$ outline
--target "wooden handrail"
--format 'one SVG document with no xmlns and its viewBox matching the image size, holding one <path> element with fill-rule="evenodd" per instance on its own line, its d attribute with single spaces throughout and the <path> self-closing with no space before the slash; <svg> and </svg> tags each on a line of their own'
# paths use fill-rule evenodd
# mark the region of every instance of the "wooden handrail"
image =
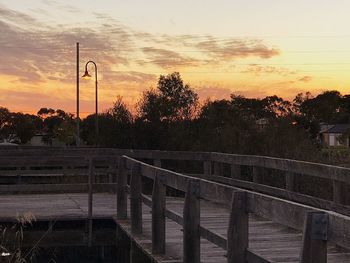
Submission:
<svg viewBox="0 0 350 263">
<path fill-rule="evenodd" d="M 165 185 L 187 193 L 188 191 L 188 181 L 198 180 L 200 186 L 199 197 L 208 200 L 218 202 L 224 204 L 233 197 L 233 200 L 241 200 L 237 204 L 233 204 L 233 210 L 241 207 L 241 219 L 237 219 L 238 210 L 231 214 L 231 224 L 240 224 L 240 229 L 246 229 L 242 225 L 246 225 L 245 213 L 252 213 L 301 231 L 304 231 L 304 236 L 309 236 L 310 232 L 302 227 L 305 220 L 309 212 L 313 212 L 326 213 L 329 219 L 327 231 L 328 235 L 328 240 L 340 246 L 350 248 L 350 236 L 344 235 L 350 228 L 350 217 L 331 212 L 331 213 L 323 210 L 270 196 L 206 180 L 196 178 L 157 167 L 147 164 L 123 155 L 126 163 L 126 167 L 130 167 L 137 162 L 140 166 L 140 175 L 155 180 L 157 176 L 162 176 Z M 221 247 L 225 244 L 234 244 L 235 236 L 228 234 L 228 240 L 200 226 L 198 231 L 202 237 Z M 269 262 L 260 258 L 260 256 L 255 254 L 244 245 L 241 251 L 236 245 L 236 252 L 229 252 L 236 255 L 240 253 L 244 250 L 246 251 L 245 255 L 246 259 L 251 258 L 252 262 L 258 259 L 262 262 Z M 164 210 L 167 217 L 181 224 L 185 225 L 186 218 L 166 209 Z M 142 196 L 143 202 L 147 205 L 152 206 L 152 202 L 149 198 Z M 238 193 L 243 193 L 239 195 L 245 195 L 246 201 L 242 197 L 238 197 Z M 247 231 L 244 230 L 240 238 L 246 239 L 243 234 Z M 304 242 L 304 246 L 308 246 L 308 242 Z M 239 244 L 246 244 L 244 242 Z"/>
<path fill-rule="evenodd" d="M 43 167 L 45 162 L 48 166 L 58 165 L 65 160 L 70 164 L 74 165 L 74 162 L 79 162 L 80 156 L 84 156 L 89 157 L 93 156 L 100 165 L 107 165 L 109 161 L 114 159 L 118 156 L 125 155 L 140 159 L 150 159 L 154 160 L 156 165 L 160 166 L 163 160 L 182 160 L 203 161 L 203 174 L 210 176 L 221 176 L 222 164 L 231 165 L 231 175 L 236 175 L 234 179 L 239 180 L 237 176 L 240 172 L 240 166 L 249 166 L 253 167 L 253 172 L 254 183 L 258 186 L 260 185 L 261 173 L 266 169 L 273 169 L 281 171 L 285 177 L 286 185 L 285 190 L 289 192 L 295 192 L 295 179 L 302 174 L 325 179 L 331 180 L 333 185 L 333 200 L 336 205 L 346 205 L 348 201 L 348 192 L 344 184 L 350 185 L 350 169 L 348 168 L 296 160 L 262 156 L 231 154 L 211 152 L 160 151 L 156 150 L 139 150 L 100 148 L 71 148 L 67 149 L 59 148 L 50 149 L 37 147 L 19 147 L 18 149 L 8 148 L 5 150 L 0 149 L 0 169 L 7 167 L 11 167 L 15 168 L 19 166 L 33 165 L 37 164 L 37 167 Z M 22 170 L 23 174 L 33 170 Z M 11 171 L 4 171 L 4 174 L 11 174 Z M 256 187 L 255 191 L 259 191 L 260 187 Z M 14 169 L 13 173 L 17 173 Z"/>
</svg>

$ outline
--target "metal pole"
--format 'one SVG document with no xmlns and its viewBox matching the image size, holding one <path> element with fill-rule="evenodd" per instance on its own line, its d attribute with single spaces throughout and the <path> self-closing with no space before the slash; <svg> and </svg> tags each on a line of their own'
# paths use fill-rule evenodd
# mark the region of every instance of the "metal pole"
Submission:
<svg viewBox="0 0 350 263">
<path fill-rule="evenodd" d="M 91 60 L 85 64 L 85 75 L 84 73 L 83 77 L 91 77 L 88 72 L 87 68 L 89 63 L 91 63 L 94 65 L 95 69 L 95 144 L 96 148 L 99 144 L 98 141 L 99 134 L 98 121 L 98 79 L 97 66 L 95 62 Z"/>
<path fill-rule="evenodd" d="M 98 88 L 97 71 L 97 67 L 95 63 L 94 62 L 95 68 L 95 105 L 96 121 L 95 125 L 96 142 L 95 142 L 97 147 L 99 144 L 99 135 L 98 118 Z"/>
<path fill-rule="evenodd" d="M 80 126 L 79 107 L 79 78 L 80 80 L 79 71 L 79 42 L 77 42 L 76 45 L 76 79 L 77 77 L 76 84 L 76 116 L 77 130 L 76 145 L 79 146 L 80 146 Z"/>
</svg>

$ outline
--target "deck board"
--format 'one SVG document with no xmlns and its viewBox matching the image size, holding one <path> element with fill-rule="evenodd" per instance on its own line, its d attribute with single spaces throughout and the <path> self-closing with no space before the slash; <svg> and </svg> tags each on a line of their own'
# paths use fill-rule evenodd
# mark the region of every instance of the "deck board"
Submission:
<svg viewBox="0 0 350 263">
<path fill-rule="evenodd" d="M 88 198 L 87 194 L 76 194 L 70 193 L 68 194 L 12 195 L 5 195 L 0 197 L 0 221 L 16 220 L 17 216 L 29 212 L 33 214 L 37 220 L 48 220 L 63 219 L 67 220 L 84 219 L 87 217 L 88 207 Z M 249 217 L 249 246 L 250 250 L 271 261 L 276 263 L 285 262 L 298 262 L 301 247 L 302 233 L 292 229 L 263 218 L 250 214 Z M 212 202 L 201 200 L 201 225 L 216 233 L 226 237 L 227 228 L 229 220 L 229 208 Z M 182 227 L 168 218 L 166 221 L 166 250 L 167 252 L 165 256 L 154 256 L 156 261 L 161 262 L 182 262 Z M 102 193 L 94 194 L 93 209 L 93 216 L 96 218 L 111 218 L 116 216 L 116 197 L 114 194 Z M 225 256 L 226 251 L 220 248 L 206 240 L 201 239 L 201 256 L 202 262 L 210 262 L 219 263 L 228 261 Z M 151 251 L 151 217 L 150 208 L 143 204 L 143 234 L 134 238 L 145 251 Z M 328 263 L 350 263 L 350 252 L 345 249 L 341 249 L 329 243 L 328 248 Z M 166 204 L 167 208 L 179 214 L 183 213 L 183 198 L 178 198 L 168 197 Z M 130 233 L 130 224 L 129 220 L 116 220 L 123 230 Z"/>
</svg>

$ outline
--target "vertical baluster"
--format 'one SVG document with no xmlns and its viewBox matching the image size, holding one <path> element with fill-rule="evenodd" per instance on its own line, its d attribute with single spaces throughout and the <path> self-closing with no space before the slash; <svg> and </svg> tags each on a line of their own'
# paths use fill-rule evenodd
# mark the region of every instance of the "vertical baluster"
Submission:
<svg viewBox="0 0 350 263">
<path fill-rule="evenodd" d="M 231 211 L 229 225 L 227 235 L 227 263 L 246 263 L 246 251 L 248 247 L 248 222 L 247 203 L 247 199 L 246 192 L 241 191 L 237 191 L 233 193 L 232 198 Z"/>
<path fill-rule="evenodd" d="M 166 187 L 164 184 L 164 178 L 156 174 L 154 181 L 152 195 L 152 252 L 156 254 L 165 254 L 165 219 L 166 197 Z"/>
<path fill-rule="evenodd" d="M 184 263 L 200 263 L 200 232 L 199 228 L 200 224 L 200 199 L 199 201 L 200 193 L 200 180 L 188 180 L 183 215 L 184 224 L 183 225 L 183 235 Z"/>
<path fill-rule="evenodd" d="M 117 218 L 120 219 L 126 219 L 127 217 L 127 194 L 126 187 L 127 183 L 126 166 L 126 161 L 125 157 L 120 156 L 122 157 L 119 157 L 118 167 L 117 188 Z"/>
<path fill-rule="evenodd" d="M 89 166 L 88 185 L 88 246 L 91 247 L 92 245 L 92 228 L 93 204 L 93 190 L 94 170 L 94 162 L 93 158 L 90 158 L 89 161 Z"/>
<path fill-rule="evenodd" d="M 323 212 L 307 212 L 305 219 L 303 236 L 301 256 L 300 263 L 327 263 L 327 241 L 328 215 Z"/>
<path fill-rule="evenodd" d="M 142 189 L 142 182 L 141 167 L 140 163 L 134 163 L 132 167 L 131 175 L 130 190 L 130 202 L 131 232 L 134 234 L 141 234 L 142 232 L 142 195 L 141 197 Z"/>
</svg>

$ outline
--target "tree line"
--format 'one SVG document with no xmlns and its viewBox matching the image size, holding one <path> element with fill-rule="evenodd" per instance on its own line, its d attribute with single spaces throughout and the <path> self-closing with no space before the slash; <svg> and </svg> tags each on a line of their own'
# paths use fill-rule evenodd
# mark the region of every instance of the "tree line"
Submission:
<svg viewBox="0 0 350 263">
<path fill-rule="evenodd" d="M 165 76 L 160 76 L 156 87 L 144 91 L 136 106 L 136 113 L 132 114 L 122 99 L 118 97 L 111 108 L 98 115 L 99 121 L 99 134 L 98 143 L 100 147 L 106 147 L 171 150 L 212 151 L 233 153 L 265 155 L 316 161 L 321 159 L 321 147 L 318 135 L 320 124 L 350 123 L 350 95 L 343 95 L 336 91 L 327 91 L 313 97 L 310 92 L 297 94 L 292 102 L 275 95 L 262 98 L 247 98 L 243 96 L 232 94 L 229 99 L 215 100 L 208 99 L 200 104 L 197 93 L 189 85 L 184 83 L 179 73 L 175 72 Z M 67 145 L 76 145 L 76 121 L 74 115 L 59 109 L 41 108 L 36 115 L 11 112 L 4 107 L 0 107 L 0 139 L 13 140 L 23 144 L 28 143 L 36 133 L 40 132 L 44 134 L 43 140 L 49 145 L 55 137 Z M 95 141 L 95 115 L 91 114 L 81 121 L 81 132 L 80 136 L 86 145 L 93 145 Z"/>
</svg>

